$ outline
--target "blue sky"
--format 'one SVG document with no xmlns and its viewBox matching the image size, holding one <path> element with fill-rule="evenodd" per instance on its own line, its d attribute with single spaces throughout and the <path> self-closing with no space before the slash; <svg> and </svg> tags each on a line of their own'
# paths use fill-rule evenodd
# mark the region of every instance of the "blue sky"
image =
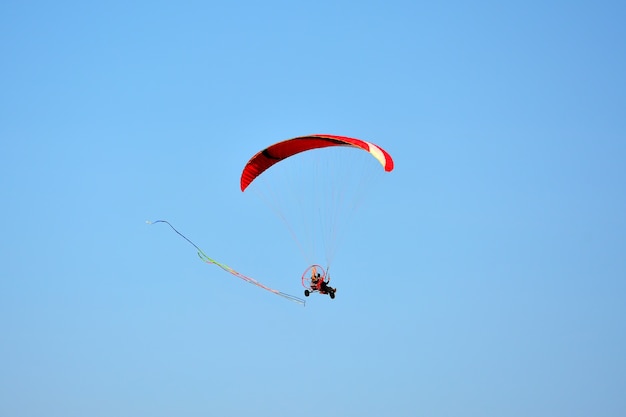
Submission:
<svg viewBox="0 0 626 417">
<path fill-rule="evenodd" d="M 0 8 L 0 189 L 3 230 L 0 242 L 0 415 L 15 416 L 277 416 L 420 416 L 623 416 L 626 409 L 626 256 L 626 87 L 625 4 L 608 1 L 489 2 L 329 1 L 305 2 L 3 2 Z M 312 133 L 347 135 L 379 143 L 395 157 L 396 169 L 381 181 L 358 215 L 333 265 L 338 298 L 312 297 L 304 308 L 260 290 L 198 260 L 193 249 L 164 226 L 146 226 L 145 221 L 165 217 L 215 259 L 287 293 L 301 295 L 300 275 L 305 266 L 280 222 L 255 199 L 239 190 L 239 175 L 246 161 L 258 150 L 280 140 Z"/>
</svg>

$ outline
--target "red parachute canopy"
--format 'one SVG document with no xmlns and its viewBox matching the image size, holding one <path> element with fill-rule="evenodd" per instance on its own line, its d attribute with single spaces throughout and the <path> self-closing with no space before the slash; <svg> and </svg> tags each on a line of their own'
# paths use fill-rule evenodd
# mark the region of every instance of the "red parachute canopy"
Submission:
<svg viewBox="0 0 626 417">
<path fill-rule="evenodd" d="M 314 149 L 338 146 L 345 146 L 363 149 L 368 152 L 378 160 L 387 172 L 392 171 L 394 166 L 392 158 L 386 151 L 375 144 L 354 138 L 323 134 L 315 134 L 313 135 L 303 136 L 290 139 L 277 143 L 259 152 L 250 159 L 243 170 L 241 177 L 241 190 L 244 191 L 256 178 L 273 165 L 283 160 L 299 153 Z"/>
</svg>

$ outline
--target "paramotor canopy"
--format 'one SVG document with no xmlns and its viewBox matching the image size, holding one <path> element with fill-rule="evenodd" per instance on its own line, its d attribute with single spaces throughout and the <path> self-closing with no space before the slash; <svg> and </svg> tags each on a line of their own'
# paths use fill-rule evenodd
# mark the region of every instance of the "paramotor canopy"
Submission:
<svg viewBox="0 0 626 417">
<path fill-rule="evenodd" d="M 316 135 L 303 136 L 294 138 L 277 143 L 259 152 L 254 156 L 250 160 L 246 165 L 241 176 L 241 190 L 243 191 L 260 175 L 266 170 L 275 164 L 283 160 L 299 153 L 315 149 L 338 146 L 348 146 L 362 149 L 368 152 L 378 160 L 386 171 L 389 172 L 393 170 L 394 164 L 392 158 L 386 151 L 375 144 L 358 139 L 347 137 L 323 134 L 314 134 Z"/>
</svg>

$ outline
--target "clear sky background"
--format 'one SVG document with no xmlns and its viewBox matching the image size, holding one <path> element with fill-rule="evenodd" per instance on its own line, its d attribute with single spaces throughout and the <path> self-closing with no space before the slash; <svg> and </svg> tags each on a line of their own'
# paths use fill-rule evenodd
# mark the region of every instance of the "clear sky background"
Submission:
<svg viewBox="0 0 626 417">
<path fill-rule="evenodd" d="M 529 1 L 495 2 L 337 1 L 29 2 L 8 0 L 0 4 L 0 212 L 3 222 L 0 243 L 0 417 L 140 416 L 622 416 L 626 415 L 626 7 L 622 1 Z M 338 298 L 310 297 L 305 308 L 242 282 L 214 266 L 200 263 L 193 248 L 163 225 L 146 226 L 145 221 L 164 217 L 198 244 L 210 256 L 287 293 L 302 296 L 300 273 L 306 267 L 281 223 L 253 197 L 239 190 L 239 173 L 250 156 L 271 143 L 312 132 L 346 135 L 376 142 L 393 154 L 397 168 L 382 180 L 364 206 L 333 265 Z"/>
</svg>

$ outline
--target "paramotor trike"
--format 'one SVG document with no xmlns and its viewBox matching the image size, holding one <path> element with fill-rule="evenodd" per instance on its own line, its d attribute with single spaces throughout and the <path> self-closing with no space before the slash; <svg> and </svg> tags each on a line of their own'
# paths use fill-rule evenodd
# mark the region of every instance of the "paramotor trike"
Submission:
<svg viewBox="0 0 626 417">
<path fill-rule="evenodd" d="M 310 265 L 304 272 L 302 276 L 302 284 L 305 289 L 304 293 L 307 298 L 312 293 L 328 294 L 332 300 L 335 296 L 336 288 L 331 287 L 328 285 L 330 281 L 330 275 L 319 265 Z"/>
</svg>

